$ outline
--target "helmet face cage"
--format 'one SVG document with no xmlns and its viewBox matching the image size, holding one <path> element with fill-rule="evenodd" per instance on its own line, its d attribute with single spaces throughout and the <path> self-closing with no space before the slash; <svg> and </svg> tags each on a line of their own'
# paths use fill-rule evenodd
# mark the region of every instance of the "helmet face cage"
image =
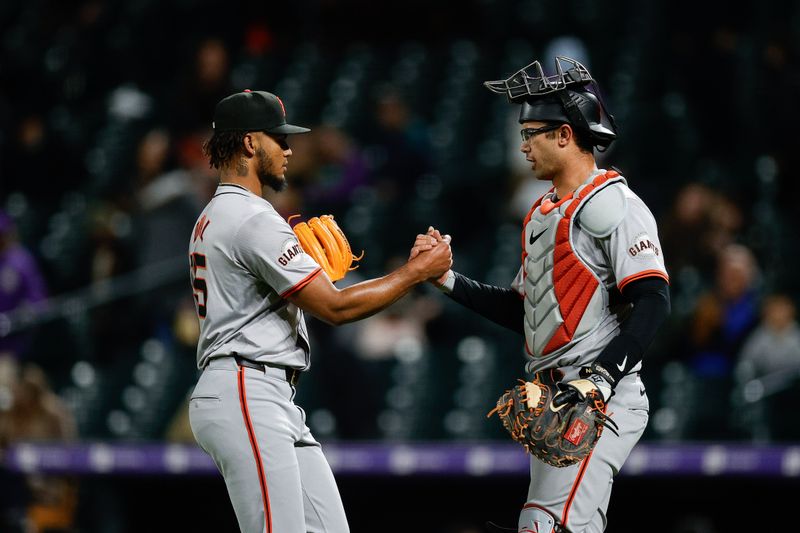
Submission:
<svg viewBox="0 0 800 533">
<path fill-rule="evenodd" d="M 573 59 L 559 55 L 555 59 L 556 74 L 547 76 L 538 60 L 521 69 L 506 79 L 484 82 L 485 86 L 493 92 L 506 95 L 511 103 L 520 104 L 527 102 L 535 103 L 541 96 L 552 95 L 560 100 L 565 114 L 571 125 L 585 131 L 591 138 L 594 145 L 604 150 L 616 137 L 616 125 L 613 117 L 607 110 L 600 96 L 597 84 L 585 66 Z M 591 94 L 599 105 L 601 118 L 599 122 L 592 118 L 586 117 L 579 107 L 573 92 L 578 93 Z M 602 120 L 604 115 L 608 121 Z"/>
<path fill-rule="evenodd" d="M 499 94 L 506 94 L 512 103 L 518 103 L 520 99 L 532 96 L 541 96 L 556 92 L 571 86 L 583 86 L 594 81 L 590 73 L 582 64 L 575 60 L 564 56 L 557 56 L 555 60 L 556 74 L 547 76 L 538 60 L 521 69 L 505 80 L 488 81 L 483 84 L 490 90 Z"/>
</svg>

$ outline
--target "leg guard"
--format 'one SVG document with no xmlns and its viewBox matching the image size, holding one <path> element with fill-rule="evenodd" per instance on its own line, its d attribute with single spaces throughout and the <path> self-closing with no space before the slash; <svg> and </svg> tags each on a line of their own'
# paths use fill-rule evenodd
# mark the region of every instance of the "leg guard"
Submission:
<svg viewBox="0 0 800 533">
<path fill-rule="evenodd" d="M 519 518 L 518 529 L 518 533 L 562 533 L 564 531 L 553 515 L 545 509 L 534 504 L 526 504 L 523 508 Z"/>
</svg>

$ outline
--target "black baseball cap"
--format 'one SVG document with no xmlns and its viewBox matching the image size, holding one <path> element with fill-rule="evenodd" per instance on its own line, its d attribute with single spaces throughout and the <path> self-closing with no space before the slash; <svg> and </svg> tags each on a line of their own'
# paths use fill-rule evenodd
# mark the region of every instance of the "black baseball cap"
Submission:
<svg viewBox="0 0 800 533">
<path fill-rule="evenodd" d="M 245 130 L 252 131 L 263 131 L 274 134 L 297 134 L 310 132 L 309 128 L 287 124 L 285 107 L 279 97 L 271 93 L 263 91 L 252 91 L 248 89 L 242 92 L 231 95 L 221 100 L 216 106 L 212 126 L 215 131 Z"/>
</svg>

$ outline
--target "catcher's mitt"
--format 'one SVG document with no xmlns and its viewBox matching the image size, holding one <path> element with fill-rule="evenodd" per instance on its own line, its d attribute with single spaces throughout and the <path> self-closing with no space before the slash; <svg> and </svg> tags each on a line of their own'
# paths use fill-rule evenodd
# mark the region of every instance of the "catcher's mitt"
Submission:
<svg viewBox="0 0 800 533">
<path fill-rule="evenodd" d="M 313 217 L 307 222 L 300 222 L 294 225 L 293 229 L 302 247 L 322 268 L 328 275 L 332 282 L 342 279 L 348 271 L 353 270 L 358 267 L 351 267 L 352 263 L 361 259 L 364 253 L 357 257 L 353 255 L 347 238 L 334 219 L 333 215 L 323 215 L 319 217 Z M 288 220 L 290 221 L 300 215 L 292 215 Z"/>
<path fill-rule="evenodd" d="M 520 381 L 519 385 L 507 391 L 499 398 L 496 406 L 487 416 L 497 413 L 506 429 L 514 440 L 522 444 L 527 451 L 546 463 L 558 467 L 565 467 L 579 462 L 589 455 L 606 427 L 616 434 L 617 425 L 605 413 L 606 405 L 600 392 L 596 390 L 586 391 L 572 403 L 554 407 L 551 402 L 559 392 L 556 383 L 559 378 L 548 371 L 536 374 L 533 382 Z"/>
</svg>

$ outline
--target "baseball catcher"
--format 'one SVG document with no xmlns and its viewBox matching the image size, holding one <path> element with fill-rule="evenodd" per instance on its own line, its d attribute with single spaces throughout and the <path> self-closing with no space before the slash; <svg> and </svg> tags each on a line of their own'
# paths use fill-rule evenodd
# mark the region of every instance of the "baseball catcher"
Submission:
<svg viewBox="0 0 800 533">
<path fill-rule="evenodd" d="M 613 479 L 644 431 L 649 417 L 649 403 L 640 374 L 645 353 L 670 310 L 669 282 L 655 218 L 643 200 L 628 185 L 627 178 L 614 168 L 599 168 L 594 153 L 606 151 L 617 137 L 617 125 L 601 97 L 599 87 L 586 67 L 572 58 L 557 56 L 551 75 L 537 60 L 505 78 L 484 82 L 489 90 L 504 96 L 519 109 L 520 150 L 535 179 L 551 183 L 551 189 L 538 199 L 531 198 L 531 207 L 515 240 L 521 245 L 521 263 L 516 277 L 506 286 L 487 285 L 452 270 L 433 281 L 452 300 L 521 336 L 529 358 L 525 372 L 536 377 L 503 393 L 494 409 L 512 437 L 530 452 L 530 485 L 514 531 L 521 533 L 580 533 L 605 531 Z M 413 252 L 435 249 L 441 237 L 435 227 L 425 235 L 418 235 Z"/>
<path fill-rule="evenodd" d="M 575 380 L 563 386 L 563 391 L 559 390 L 558 383 L 563 377 L 563 373 L 553 370 L 537 372 L 532 383 L 520 380 L 520 384 L 504 393 L 498 400 L 496 406 L 486 417 L 497 413 L 504 426 L 514 440 L 522 444 L 528 452 L 547 464 L 558 467 L 569 466 L 581 461 L 591 453 L 602 433 L 604 427 L 608 427 L 612 432 L 617 433 L 616 423 L 605 414 L 606 404 L 602 394 L 589 379 Z"/>
<path fill-rule="evenodd" d="M 345 277 L 348 272 L 358 267 L 351 267 L 353 262 L 362 259 L 364 254 L 363 250 L 360 256 L 353 255 L 347 238 L 334 219 L 333 215 L 323 215 L 319 217 L 313 217 L 307 222 L 300 222 L 294 225 L 293 229 L 301 245 L 307 254 L 311 256 L 322 268 L 328 275 L 331 281 L 337 281 Z M 294 215 L 288 218 L 289 222 L 300 215 Z"/>
</svg>

